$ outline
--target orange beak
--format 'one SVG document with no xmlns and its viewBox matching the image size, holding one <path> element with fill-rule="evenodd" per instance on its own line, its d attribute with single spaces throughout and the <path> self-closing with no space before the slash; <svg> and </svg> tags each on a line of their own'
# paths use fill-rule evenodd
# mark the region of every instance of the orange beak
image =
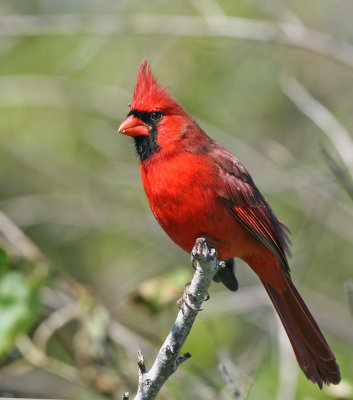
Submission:
<svg viewBox="0 0 353 400">
<path fill-rule="evenodd" d="M 148 136 L 151 128 L 138 118 L 133 115 L 130 115 L 123 121 L 118 130 L 118 133 L 124 134 L 132 137 L 141 136 Z"/>
</svg>

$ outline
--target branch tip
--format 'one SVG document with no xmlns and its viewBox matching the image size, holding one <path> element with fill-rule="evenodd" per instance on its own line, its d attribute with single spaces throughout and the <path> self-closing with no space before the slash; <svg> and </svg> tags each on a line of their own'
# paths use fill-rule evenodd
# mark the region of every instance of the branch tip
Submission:
<svg viewBox="0 0 353 400">
<path fill-rule="evenodd" d="M 138 352 L 137 356 L 138 364 L 139 369 L 141 374 L 145 374 L 147 371 L 145 365 L 144 357 L 142 353 L 141 349 L 139 349 Z"/>
<path fill-rule="evenodd" d="M 192 357 L 190 353 L 188 352 L 187 352 L 183 354 L 177 358 L 176 363 L 176 368 L 182 363 Z"/>
<path fill-rule="evenodd" d="M 195 261 L 208 262 L 215 260 L 217 256 L 217 252 L 215 248 L 212 246 L 208 244 L 206 237 L 201 236 L 203 237 L 198 238 L 196 241 L 191 253 L 192 264 L 195 265 Z"/>
</svg>

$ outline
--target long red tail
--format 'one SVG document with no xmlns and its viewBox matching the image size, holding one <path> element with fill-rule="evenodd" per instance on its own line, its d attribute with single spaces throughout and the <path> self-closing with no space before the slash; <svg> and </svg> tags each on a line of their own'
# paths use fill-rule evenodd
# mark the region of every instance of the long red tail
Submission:
<svg viewBox="0 0 353 400">
<path fill-rule="evenodd" d="M 318 326 L 300 295 L 288 275 L 283 273 L 286 283 L 286 287 L 283 291 L 279 292 L 272 287 L 269 283 L 262 282 L 276 309 L 293 347 L 298 363 L 308 379 L 316 383 L 322 388 L 322 383 L 331 384 L 329 383 L 338 384 L 340 381 L 340 371 L 335 358 Z"/>
</svg>

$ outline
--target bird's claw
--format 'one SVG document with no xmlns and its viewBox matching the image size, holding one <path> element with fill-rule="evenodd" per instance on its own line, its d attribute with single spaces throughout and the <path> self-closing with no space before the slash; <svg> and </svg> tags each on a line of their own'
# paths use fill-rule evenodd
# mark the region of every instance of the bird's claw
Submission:
<svg viewBox="0 0 353 400">
<path fill-rule="evenodd" d="M 217 256 L 217 252 L 216 248 L 210 245 L 205 237 L 201 237 L 196 240 L 196 241 L 191 253 L 191 261 L 194 268 L 195 268 L 195 265 L 196 261 L 201 260 L 208 262 L 214 260 Z"/>
<path fill-rule="evenodd" d="M 185 286 L 182 296 L 178 299 L 177 304 L 178 308 L 180 309 L 182 308 L 182 304 L 185 303 L 185 304 L 188 308 L 198 312 L 198 311 L 202 311 L 204 309 L 196 307 L 193 303 L 192 304 L 188 296 L 193 294 L 190 291 L 191 282 L 188 282 Z M 209 300 L 210 296 L 208 292 L 206 294 L 205 301 Z"/>
<path fill-rule="evenodd" d="M 216 248 L 210 245 L 207 241 L 206 237 L 199 237 L 196 241 L 191 253 L 191 260 L 193 268 L 196 269 L 196 263 L 201 260 L 208 262 L 213 261 L 217 256 L 217 252 Z M 183 293 L 179 300 L 176 302 L 180 310 L 183 303 L 190 309 L 197 311 L 202 311 L 202 308 L 197 307 L 190 301 L 189 296 L 194 296 L 190 291 L 191 282 L 188 282 L 185 286 Z M 207 291 L 204 301 L 209 300 L 210 296 Z"/>
</svg>

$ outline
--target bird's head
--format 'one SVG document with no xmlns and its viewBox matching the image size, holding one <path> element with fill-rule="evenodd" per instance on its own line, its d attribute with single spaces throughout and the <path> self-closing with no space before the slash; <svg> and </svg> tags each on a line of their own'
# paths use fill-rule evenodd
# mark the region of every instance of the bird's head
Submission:
<svg viewBox="0 0 353 400">
<path fill-rule="evenodd" d="M 192 121 L 188 115 L 184 110 L 169 94 L 166 88 L 163 88 L 152 74 L 150 66 L 146 60 L 143 60 L 139 70 L 135 91 L 133 97 L 127 117 L 120 126 L 118 132 L 134 138 L 137 151 L 142 161 L 144 161 L 161 148 L 167 149 L 169 144 L 177 139 L 185 129 L 188 122 Z"/>
</svg>

